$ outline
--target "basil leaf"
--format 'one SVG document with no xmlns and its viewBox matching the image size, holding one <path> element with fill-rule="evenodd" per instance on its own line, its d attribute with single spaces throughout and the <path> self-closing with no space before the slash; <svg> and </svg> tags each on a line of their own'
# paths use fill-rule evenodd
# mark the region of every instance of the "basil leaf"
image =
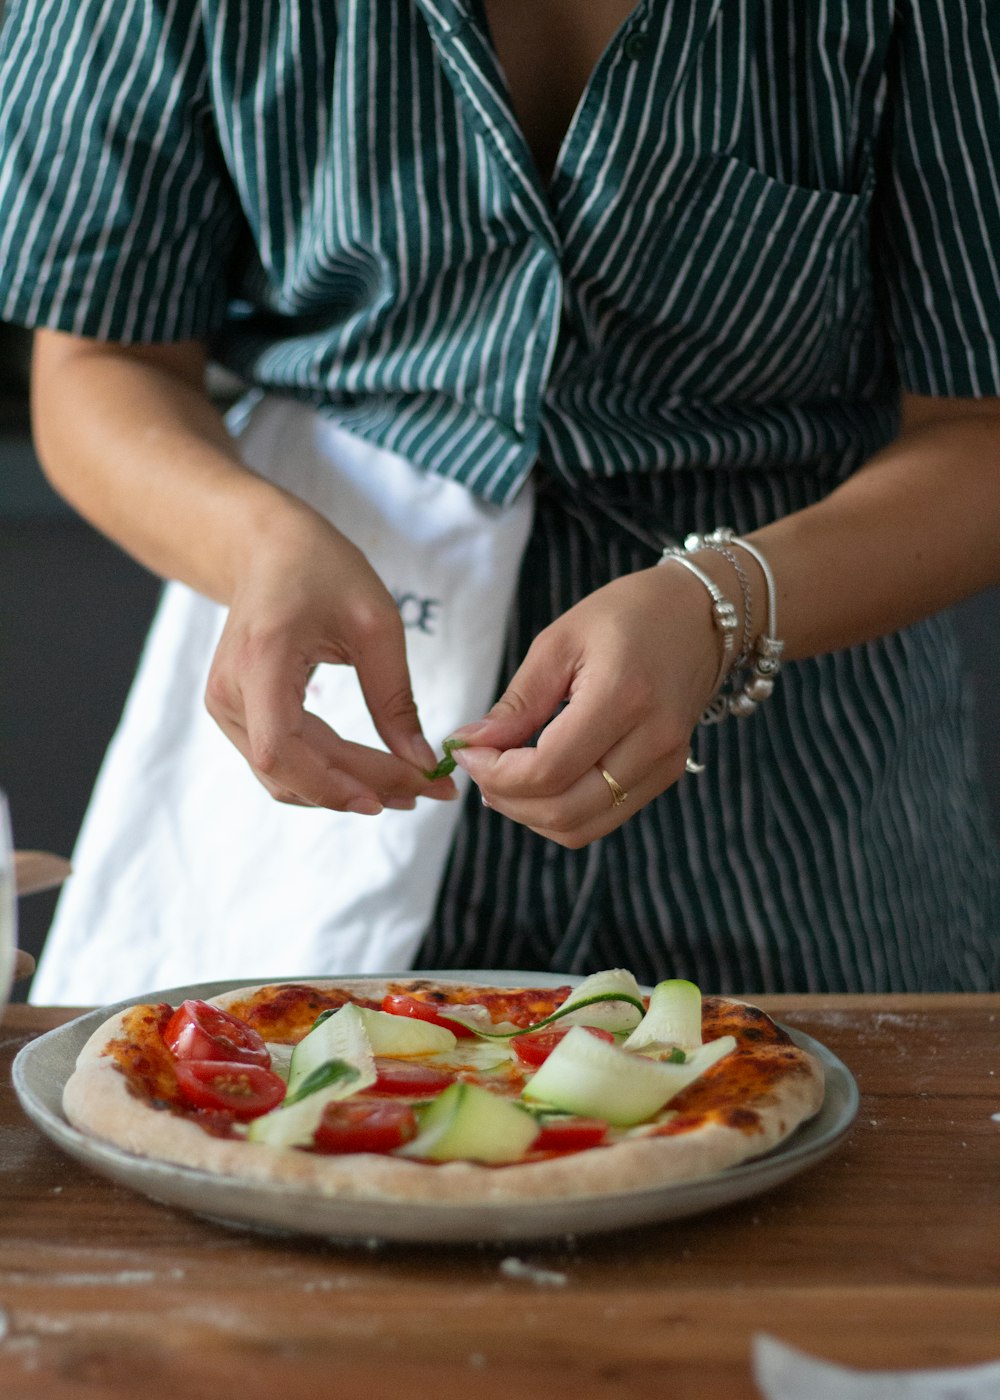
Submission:
<svg viewBox="0 0 1000 1400">
<path fill-rule="evenodd" d="M 349 1082 L 360 1077 L 356 1067 L 341 1060 L 333 1060 L 320 1065 L 310 1073 L 294 1093 L 287 1095 L 281 1107 L 287 1107 L 322 1089 L 345 1080 Z"/>
<path fill-rule="evenodd" d="M 467 746 L 466 740 L 458 739 L 446 739 L 442 746 L 444 755 L 434 769 L 424 771 L 424 775 L 430 782 L 450 775 L 456 767 L 457 763 L 453 756 L 453 750 Z"/>
</svg>

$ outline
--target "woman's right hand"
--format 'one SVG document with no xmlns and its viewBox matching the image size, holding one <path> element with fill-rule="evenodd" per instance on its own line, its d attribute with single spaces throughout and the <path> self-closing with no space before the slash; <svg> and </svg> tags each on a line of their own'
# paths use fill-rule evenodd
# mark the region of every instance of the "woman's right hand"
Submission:
<svg viewBox="0 0 1000 1400">
<path fill-rule="evenodd" d="M 448 800 L 458 795 L 451 778 L 430 783 L 424 775 L 438 760 L 421 731 L 407 667 L 403 626 L 395 602 L 360 550 L 325 519 L 295 499 L 282 495 L 282 508 L 252 545 L 231 597 L 228 616 L 209 675 L 205 701 L 210 713 L 276 800 L 374 815 L 385 807 L 411 809 L 418 795 Z M 356 670 L 367 707 L 388 754 L 353 741 L 304 708 L 305 691 L 313 669 L 320 663 L 350 665 Z"/>
</svg>

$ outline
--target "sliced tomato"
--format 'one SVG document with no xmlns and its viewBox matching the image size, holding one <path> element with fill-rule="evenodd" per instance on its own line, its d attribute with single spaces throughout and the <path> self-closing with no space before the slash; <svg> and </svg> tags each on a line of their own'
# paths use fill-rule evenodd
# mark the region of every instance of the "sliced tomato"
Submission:
<svg viewBox="0 0 1000 1400">
<path fill-rule="evenodd" d="M 563 1119 L 552 1119 L 542 1125 L 538 1136 L 532 1145 L 531 1151 L 572 1152 L 599 1146 L 606 1138 L 608 1125 L 600 1120 L 574 1117 Z"/>
<path fill-rule="evenodd" d="M 412 996 L 403 994 L 388 994 L 383 1000 L 381 1009 L 385 1012 L 423 1020 L 450 1030 L 459 1038 L 474 1038 L 476 1033 L 454 1021 L 449 1021 L 435 1004 L 426 1002 Z"/>
<path fill-rule="evenodd" d="M 406 1103 L 373 1099 L 332 1102 L 325 1109 L 320 1123 L 314 1135 L 314 1145 L 318 1151 L 327 1153 L 389 1152 L 417 1136 L 417 1121 L 413 1109 Z"/>
<path fill-rule="evenodd" d="M 403 1095 L 415 1099 L 431 1097 L 442 1092 L 454 1082 L 456 1075 L 428 1064 L 422 1064 L 417 1061 L 405 1061 L 376 1057 L 375 1061 L 377 1080 L 370 1093 L 387 1095 Z"/>
<path fill-rule="evenodd" d="M 232 1061 L 270 1067 L 270 1056 L 263 1039 L 256 1031 L 226 1011 L 199 1000 L 185 1000 L 166 1024 L 163 1033 L 164 1041 L 178 1060 L 213 1061 Z"/>
<path fill-rule="evenodd" d="M 270 1069 L 262 1066 L 231 1061 L 202 1061 L 178 1060 L 175 1068 L 179 1092 L 187 1104 L 196 1108 L 228 1111 L 241 1121 L 258 1117 L 276 1107 L 284 1099 L 286 1088 L 283 1080 Z"/>
<path fill-rule="evenodd" d="M 526 1065 L 537 1067 L 543 1063 L 568 1032 L 571 1027 L 553 1027 L 514 1037 L 511 1042 L 517 1057 Z M 608 1042 L 614 1043 L 614 1037 L 611 1032 L 595 1027 L 586 1027 L 590 1034 Z"/>
</svg>

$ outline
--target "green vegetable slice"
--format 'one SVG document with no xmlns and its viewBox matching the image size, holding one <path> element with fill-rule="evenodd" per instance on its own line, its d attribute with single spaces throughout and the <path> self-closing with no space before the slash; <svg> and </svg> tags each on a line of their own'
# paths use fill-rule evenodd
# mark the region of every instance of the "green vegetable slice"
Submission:
<svg viewBox="0 0 1000 1400">
<path fill-rule="evenodd" d="M 418 1136 L 397 1150 L 394 1155 L 441 1162 L 460 1159 L 496 1165 L 520 1160 L 529 1149 L 539 1130 L 536 1120 L 526 1109 L 513 1100 L 501 1097 L 479 1086 L 458 1080 L 420 1112 Z"/>
<path fill-rule="evenodd" d="M 313 1028 L 293 1050 L 289 1068 L 288 1091 L 291 1096 L 309 1075 L 328 1062 L 342 1061 L 355 1066 L 363 1077 L 369 1073 L 374 1077 L 373 1051 L 366 1028 L 364 1012 L 352 1003 L 347 1003 L 330 1016 L 319 1018 Z"/>
<path fill-rule="evenodd" d="M 332 1060 L 320 1065 L 309 1073 L 294 1091 L 286 1095 L 280 1107 L 287 1108 L 303 1099 L 332 1085 L 338 1085 L 343 1081 L 353 1086 L 359 1077 L 358 1070 L 344 1061 Z"/>
<path fill-rule="evenodd" d="M 414 1018 L 367 1008 L 359 1008 L 362 1022 L 374 1055 L 404 1058 L 447 1052 L 455 1048 L 457 1041 L 455 1034 L 447 1028 Z"/>
<path fill-rule="evenodd" d="M 302 1096 L 297 1095 L 277 1108 L 250 1122 L 246 1137 L 248 1141 L 279 1148 L 310 1146 L 326 1105 L 350 1096 L 359 1089 L 374 1083 L 374 1070 L 370 1079 L 365 1081 L 356 1067 L 342 1062 L 333 1062 L 314 1071 L 317 1078 L 325 1072 L 325 1086 Z"/>
<path fill-rule="evenodd" d="M 521 1092 L 524 1099 L 588 1117 L 597 1117 L 617 1127 L 631 1127 L 650 1119 L 678 1093 L 736 1047 L 734 1036 L 722 1037 L 694 1050 L 682 1064 L 665 1063 L 630 1053 L 617 1046 L 589 1034 L 584 1027 L 572 1027 Z"/>
<path fill-rule="evenodd" d="M 467 747 L 467 741 L 460 739 L 445 739 L 442 747 L 444 756 L 432 770 L 424 770 L 424 775 L 430 782 L 450 775 L 455 770 L 457 763 L 453 756 L 453 750 Z"/>
<path fill-rule="evenodd" d="M 345 1098 L 374 1084 L 377 1076 L 372 1049 L 365 1027 L 361 1008 L 347 1004 L 315 1027 L 295 1048 L 291 1058 L 287 1097 L 281 1106 L 252 1121 L 247 1132 L 247 1140 L 276 1147 L 309 1146 L 327 1104 Z"/>
<path fill-rule="evenodd" d="M 652 991 L 647 1012 L 625 1042 L 622 1048 L 628 1051 L 640 1050 L 648 1054 L 660 1050 L 667 1056 L 674 1048 L 689 1049 L 702 1045 L 702 999 L 700 990 L 693 982 L 678 979 L 661 981 Z"/>
<path fill-rule="evenodd" d="M 527 1027 L 516 1027 L 508 1023 L 494 1024 L 487 1007 L 471 1006 L 440 1008 L 438 1014 L 446 1019 L 455 1021 L 485 1038 L 508 1039 L 541 1029 L 557 1022 L 594 1026 L 617 1033 L 630 1031 L 641 1021 L 645 1008 L 641 990 L 633 975 L 624 969 L 612 969 L 596 973 L 584 979 L 556 1011 Z"/>
</svg>

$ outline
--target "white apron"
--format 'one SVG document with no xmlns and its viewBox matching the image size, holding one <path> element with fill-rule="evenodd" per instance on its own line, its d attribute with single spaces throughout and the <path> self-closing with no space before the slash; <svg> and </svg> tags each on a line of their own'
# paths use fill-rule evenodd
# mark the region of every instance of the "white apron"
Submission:
<svg viewBox="0 0 1000 1400">
<path fill-rule="evenodd" d="M 375 818 L 281 805 L 269 796 L 205 710 L 202 695 L 226 610 L 180 584 L 167 585 L 118 731 L 103 763 L 31 993 L 33 1001 L 57 1004 L 101 1004 L 185 983 L 224 978 L 256 979 L 405 969 L 410 965 L 431 916 L 462 803 L 419 800 L 415 811 L 385 811 Z M 534 508 L 530 489 L 504 510 L 482 503 L 457 483 L 416 471 L 401 458 L 353 436 L 313 411 L 288 400 L 260 397 L 240 417 L 241 454 L 251 468 L 307 500 L 359 546 L 399 603 L 406 629 L 408 661 L 424 733 L 435 748 L 460 724 L 482 717 L 495 694 L 503 639 Z M 323 665 L 308 686 L 307 705 L 346 737 L 381 748 L 353 669 Z"/>
</svg>

